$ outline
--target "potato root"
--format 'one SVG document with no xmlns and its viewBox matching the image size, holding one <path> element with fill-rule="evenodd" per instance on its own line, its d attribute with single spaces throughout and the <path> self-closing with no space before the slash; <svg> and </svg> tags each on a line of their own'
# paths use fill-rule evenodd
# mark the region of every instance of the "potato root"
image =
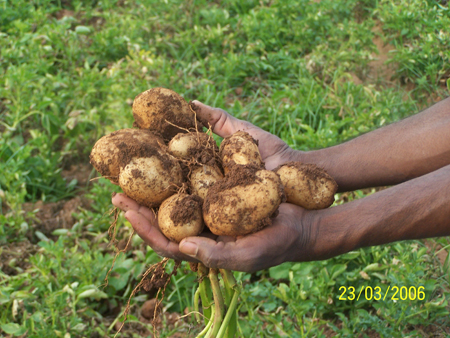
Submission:
<svg viewBox="0 0 450 338">
<path fill-rule="evenodd" d="M 168 143 L 168 151 L 174 156 L 180 159 L 190 161 L 194 163 L 209 164 L 214 164 L 217 157 L 218 159 L 219 150 L 215 141 L 209 134 L 201 132 L 192 132 L 188 133 L 179 133 Z"/>
</svg>

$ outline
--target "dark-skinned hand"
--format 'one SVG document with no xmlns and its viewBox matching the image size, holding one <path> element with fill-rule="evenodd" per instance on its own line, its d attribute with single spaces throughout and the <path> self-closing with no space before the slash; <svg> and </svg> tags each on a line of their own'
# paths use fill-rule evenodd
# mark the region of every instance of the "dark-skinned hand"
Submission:
<svg viewBox="0 0 450 338">
<path fill-rule="evenodd" d="M 295 205 L 284 203 L 280 205 L 278 216 L 274 219 L 272 225 L 256 233 L 245 236 L 234 237 L 203 234 L 199 236 L 186 238 L 179 244 L 170 241 L 159 231 L 156 217 L 150 209 L 139 205 L 134 201 L 123 194 L 116 194 L 112 200 L 113 204 L 125 212 L 125 216 L 140 237 L 159 255 L 179 260 L 183 260 L 201 262 L 208 267 L 221 268 L 230 270 L 252 272 L 280 264 L 286 261 L 298 260 L 298 256 L 300 251 L 306 259 L 314 244 L 309 240 L 310 226 L 307 222 L 308 217 L 304 217 L 307 211 Z M 246 131 L 259 142 L 259 149 L 267 170 L 272 169 L 283 163 L 294 160 L 299 153 L 292 150 L 287 144 L 277 137 L 255 126 L 248 122 L 237 119 L 221 109 L 210 107 L 199 102 L 193 101 L 199 107 L 198 116 L 206 125 L 210 124 L 213 132 L 222 137 L 226 137 L 240 130 Z"/>
</svg>

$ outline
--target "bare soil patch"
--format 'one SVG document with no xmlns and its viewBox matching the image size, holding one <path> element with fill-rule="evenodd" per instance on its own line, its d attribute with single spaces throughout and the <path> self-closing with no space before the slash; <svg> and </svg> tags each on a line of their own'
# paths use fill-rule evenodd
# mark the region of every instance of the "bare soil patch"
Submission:
<svg viewBox="0 0 450 338">
<path fill-rule="evenodd" d="M 76 221 L 73 213 L 77 212 L 80 207 L 88 209 L 90 202 L 82 196 L 78 196 L 70 200 L 46 203 L 39 201 L 35 203 L 23 203 L 23 210 L 26 212 L 35 212 L 34 217 L 31 221 L 33 229 L 41 232 L 47 236 L 50 236 L 53 231 L 60 228 L 68 229 L 72 227 Z"/>
<path fill-rule="evenodd" d="M 38 247 L 27 240 L 21 242 L 17 242 L 9 243 L 3 246 L 0 250 L 0 270 L 4 273 L 11 276 L 19 274 L 23 269 L 23 271 L 27 270 L 30 265 L 28 258 L 31 255 L 36 254 Z"/>
<path fill-rule="evenodd" d="M 92 165 L 85 163 L 81 163 L 75 164 L 70 165 L 69 169 L 63 170 L 61 174 L 63 178 L 65 178 L 68 183 L 75 179 L 77 180 L 77 186 L 81 188 L 86 187 L 90 184 L 89 180 L 90 180 L 93 168 L 92 169 Z"/>
<path fill-rule="evenodd" d="M 390 52 L 396 49 L 394 46 L 388 43 L 385 43 L 382 38 L 378 35 L 381 31 L 381 27 L 376 26 L 373 31 L 376 35 L 372 40 L 377 48 L 377 53 L 372 53 L 373 60 L 369 62 L 370 72 L 369 70 L 368 77 L 372 79 L 376 79 L 381 78 L 388 82 L 390 82 L 395 74 L 395 66 L 391 64 L 387 65 L 386 63 L 390 58 Z"/>
</svg>

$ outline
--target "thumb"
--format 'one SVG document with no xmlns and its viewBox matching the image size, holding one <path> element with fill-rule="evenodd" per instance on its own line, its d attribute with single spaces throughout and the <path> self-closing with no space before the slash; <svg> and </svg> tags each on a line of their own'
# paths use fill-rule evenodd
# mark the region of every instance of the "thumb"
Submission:
<svg viewBox="0 0 450 338">
<path fill-rule="evenodd" d="M 224 268 L 229 269 L 229 264 L 230 260 L 227 256 L 233 251 L 229 248 L 225 248 L 230 243 L 218 242 L 210 238 L 202 237 L 189 237 L 182 240 L 179 245 L 179 251 L 187 255 L 200 261 L 208 267 L 213 268 Z"/>
<path fill-rule="evenodd" d="M 218 135 L 222 137 L 226 137 L 233 134 L 238 130 L 243 128 L 245 124 L 243 121 L 239 120 L 232 116 L 223 109 L 211 107 L 197 100 L 191 101 L 196 107 L 197 116 L 202 123 L 207 127 L 211 126 L 213 132 Z"/>
</svg>

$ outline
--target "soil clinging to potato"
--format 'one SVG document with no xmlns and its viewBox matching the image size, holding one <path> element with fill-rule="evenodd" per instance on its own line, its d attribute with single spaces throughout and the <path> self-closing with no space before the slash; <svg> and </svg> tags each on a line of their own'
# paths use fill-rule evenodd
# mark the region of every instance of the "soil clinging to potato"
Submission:
<svg viewBox="0 0 450 338">
<path fill-rule="evenodd" d="M 326 171 L 319 167 L 313 164 L 312 164 L 297 162 L 291 161 L 293 162 L 288 162 L 278 166 L 272 171 L 276 172 L 282 167 L 286 166 L 289 167 L 294 167 L 306 174 L 304 175 L 314 181 L 321 179 L 324 179 L 329 180 L 333 178 L 330 175 L 326 173 Z"/>
<path fill-rule="evenodd" d="M 180 95 L 172 91 L 162 88 L 154 88 L 136 96 L 133 106 L 133 116 L 135 120 L 135 125 L 140 128 L 160 131 L 164 139 L 169 140 L 178 133 L 182 132 L 186 132 L 186 129 L 195 128 L 195 114 L 191 112 L 187 103 Z"/>
<path fill-rule="evenodd" d="M 198 218 L 198 210 L 201 209 L 202 204 L 202 200 L 199 196 L 195 195 L 190 195 L 178 200 L 177 200 L 169 216 L 172 221 L 174 226 L 179 226 L 179 225 L 183 226 L 183 224 L 187 224 Z"/>
</svg>

